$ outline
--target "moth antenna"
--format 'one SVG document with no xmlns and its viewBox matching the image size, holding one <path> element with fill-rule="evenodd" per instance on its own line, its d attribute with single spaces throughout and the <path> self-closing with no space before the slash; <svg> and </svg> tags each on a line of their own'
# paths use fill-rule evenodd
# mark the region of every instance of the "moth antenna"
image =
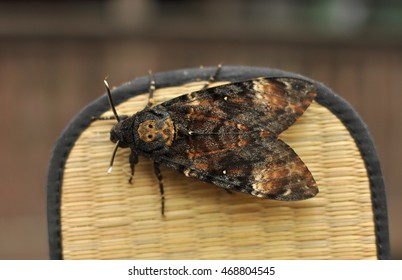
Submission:
<svg viewBox="0 0 402 280">
<path fill-rule="evenodd" d="M 105 78 L 104 83 L 107 91 L 107 95 L 110 106 L 117 121 L 118 122 L 120 122 L 120 119 L 117 113 L 114 105 L 112 99 L 109 85 L 107 81 L 106 80 Z"/>
<path fill-rule="evenodd" d="M 119 139 L 116 143 L 115 148 L 114 148 L 110 163 L 108 170 L 108 174 L 110 174 L 112 171 L 114 160 L 117 150 L 118 149 L 120 140 Z"/>
</svg>

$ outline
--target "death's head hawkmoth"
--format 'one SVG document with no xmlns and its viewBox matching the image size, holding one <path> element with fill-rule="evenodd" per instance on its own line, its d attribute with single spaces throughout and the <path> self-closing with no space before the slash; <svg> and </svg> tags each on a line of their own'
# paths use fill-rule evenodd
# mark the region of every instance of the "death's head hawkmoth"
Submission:
<svg viewBox="0 0 402 280">
<path fill-rule="evenodd" d="M 139 154 L 154 160 L 155 173 L 158 179 L 162 197 L 162 215 L 164 211 L 164 195 L 160 165 L 176 170 L 186 176 L 195 178 L 218 186 L 227 190 L 245 193 L 264 198 L 288 201 L 302 200 L 314 197 L 318 192 L 317 185 L 310 171 L 293 149 L 277 137 L 277 136 L 294 123 L 310 105 L 316 95 L 315 85 L 303 79 L 284 77 L 269 77 L 237 82 L 204 89 L 177 97 L 157 105 L 153 105 L 152 98 L 156 83 L 151 78 L 150 101 L 145 109 L 128 117 L 119 117 L 113 105 L 109 87 L 107 86 L 109 101 L 118 122 L 110 131 L 110 140 L 116 144 L 110 165 L 110 171 L 117 148 L 130 148 L 131 152 L 129 160 L 132 172 L 131 181 Z"/>
</svg>

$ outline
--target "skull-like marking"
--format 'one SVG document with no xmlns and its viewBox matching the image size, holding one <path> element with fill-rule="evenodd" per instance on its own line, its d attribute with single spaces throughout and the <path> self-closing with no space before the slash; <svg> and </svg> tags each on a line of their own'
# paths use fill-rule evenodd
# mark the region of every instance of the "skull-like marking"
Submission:
<svg viewBox="0 0 402 280">
<path fill-rule="evenodd" d="M 155 141 L 160 141 L 162 138 L 164 143 L 168 146 L 172 144 L 174 137 L 174 127 L 173 122 L 171 118 L 167 118 L 160 120 L 147 120 L 139 124 L 137 131 L 140 139 L 145 142 L 148 143 Z"/>
</svg>

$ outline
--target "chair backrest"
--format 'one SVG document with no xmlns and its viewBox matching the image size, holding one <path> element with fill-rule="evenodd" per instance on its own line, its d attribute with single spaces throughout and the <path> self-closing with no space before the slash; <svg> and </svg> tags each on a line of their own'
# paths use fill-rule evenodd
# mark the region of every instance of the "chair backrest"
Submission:
<svg viewBox="0 0 402 280">
<path fill-rule="evenodd" d="M 164 179 L 166 202 L 166 218 L 160 214 L 160 195 L 157 181 L 154 177 L 152 163 L 149 159 L 140 158 L 132 185 L 127 182 L 130 171 L 128 162 L 129 150 L 118 149 L 112 174 L 106 174 L 114 144 L 109 141 L 109 132 L 115 120 L 92 120 L 93 117 L 112 116 L 106 97 L 101 97 L 83 110 L 64 131 L 56 144 L 50 166 L 48 180 L 48 212 L 50 255 L 52 259 L 304 259 L 389 259 L 388 227 L 384 187 L 379 163 L 373 144 L 364 124 L 350 106 L 321 83 L 316 82 L 318 93 L 316 99 L 300 119 L 278 137 L 295 150 L 308 167 L 316 180 L 320 191 L 316 197 L 305 201 L 291 202 L 274 201 L 237 193 L 228 195 L 223 189 L 184 176 L 173 170 L 162 168 Z M 176 96 L 200 89 L 213 71 L 213 68 L 179 70 L 155 75 L 157 87 L 155 101 L 162 102 Z M 143 77 L 115 89 L 113 93 L 118 113 L 130 115 L 143 109 L 147 103 L 148 77 Z M 234 67 L 223 67 L 216 84 L 259 77 L 280 76 L 301 77 L 292 73 L 264 68 Z"/>
</svg>

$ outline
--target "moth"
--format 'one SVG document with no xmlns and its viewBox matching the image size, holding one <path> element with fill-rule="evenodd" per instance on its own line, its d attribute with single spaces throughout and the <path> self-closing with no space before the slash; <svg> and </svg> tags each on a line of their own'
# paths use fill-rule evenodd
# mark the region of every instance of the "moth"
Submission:
<svg viewBox="0 0 402 280">
<path fill-rule="evenodd" d="M 143 110 L 130 116 L 119 117 L 113 104 L 109 87 L 106 81 L 105 82 L 109 102 L 117 122 L 110 130 L 110 139 L 115 145 L 110 164 L 109 173 L 111 171 L 117 148 L 130 148 L 131 152 L 129 160 L 131 170 L 130 183 L 134 175 L 135 166 L 140 155 L 152 159 L 154 163 L 154 172 L 159 182 L 161 197 L 161 211 L 164 216 L 165 199 L 160 166 L 171 168 L 187 176 L 216 185 L 230 191 L 241 192 L 263 198 L 286 201 L 304 200 L 315 196 L 318 192 L 317 185 L 310 171 L 293 149 L 279 139 L 278 135 L 292 125 L 305 111 L 316 96 L 316 88 L 311 82 L 301 79 L 286 77 L 266 77 L 232 83 L 209 88 L 205 87 L 198 91 L 182 95 L 157 105 L 153 104 L 153 95 L 155 88 L 155 80 L 151 74 L 150 79 L 149 102 Z M 211 76 L 210 81 L 214 80 L 221 67 L 217 68 L 215 75 Z"/>
</svg>

